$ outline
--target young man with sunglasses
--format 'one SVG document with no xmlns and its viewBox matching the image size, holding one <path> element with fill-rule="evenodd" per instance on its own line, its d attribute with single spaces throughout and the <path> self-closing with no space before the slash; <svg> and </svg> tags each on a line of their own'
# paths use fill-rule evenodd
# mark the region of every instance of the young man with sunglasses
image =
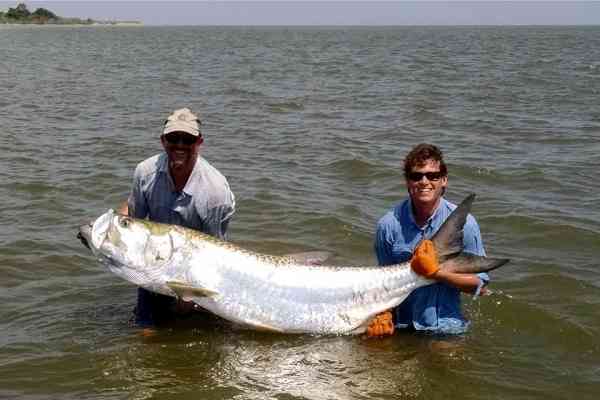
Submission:
<svg viewBox="0 0 600 400">
<path fill-rule="evenodd" d="M 201 121 L 189 109 L 183 108 L 173 112 L 165 122 L 162 134 L 160 138 L 164 152 L 139 163 L 134 173 L 132 190 L 127 202 L 120 207 L 119 212 L 136 218 L 145 218 L 157 222 L 179 225 L 197 230 L 221 238 L 225 238 L 229 222 L 235 210 L 235 198 L 225 177 L 198 154 L 203 140 L 200 129 Z M 174 315 L 189 312 L 193 306 L 189 303 L 178 301 L 171 297 L 153 293 L 139 287 L 137 306 L 135 310 L 136 324 L 143 327 L 153 326 L 172 319 Z"/>
<path fill-rule="evenodd" d="M 442 152 L 436 146 L 429 144 L 419 144 L 410 151 L 404 162 L 404 171 L 409 197 L 395 206 L 380 219 L 377 225 L 375 239 L 375 251 L 380 265 L 390 265 L 410 261 L 416 248 L 423 240 L 431 239 L 456 206 L 443 197 L 448 183 L 448 175 Z M 460 300 L 460 291 L 477 295 L 489 281 L 487 274 L 458 274 L 437 269 L 428 277 L 438 282 L 431 285 L 419 288 L 412 292 L 404 302 L 391 311 L 377 316 L 368 331 L 369 336 L 380 336 L 392 334 L 396 328 L 447 334 L 466 332 L 469 323 L 461 313 Z M 472 215 L 468 215 L 464 230 L 464 251 L 484 257 L 485 253 L 478 224 Z"/>
</svg>

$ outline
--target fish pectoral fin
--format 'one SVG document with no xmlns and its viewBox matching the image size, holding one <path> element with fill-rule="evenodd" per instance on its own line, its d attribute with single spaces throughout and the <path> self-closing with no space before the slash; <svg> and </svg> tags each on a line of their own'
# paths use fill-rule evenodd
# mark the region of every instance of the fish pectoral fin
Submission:
<svg viewBox="0 0 600 400">
<path fill-rule="evenodd" d="M 370 317 L 366 319 L 364 313 L 359 311 L 353 310 L 348 310 L 343 312 L 338 313 L 337 317 L 343 321 L 345 325 L 352 327 L 349 331 L 353 334 L 361 333 L 366 330 L 370 323 L 373 317 Z"/>
<path fill-rule="evenodd" d="M 213 297 L 218 295 L 219 293 L 210 289 L 200 286 L 195 286 L 188 283 L 177 281 L 169 281 L 165 284 L 178 295 L 178 297 L 184 300 L 188 301 L 195 297 Z"/>
<path fill-rule="evenodd" d="M 244 323 L 249 326 L 250 326 L 259 331 L 275 333 L 285 333 L 285 331 L 279 328 L 274 327 L 269 325 L 268 324 L 256 321 L 245 321 Z"/>
</svg>

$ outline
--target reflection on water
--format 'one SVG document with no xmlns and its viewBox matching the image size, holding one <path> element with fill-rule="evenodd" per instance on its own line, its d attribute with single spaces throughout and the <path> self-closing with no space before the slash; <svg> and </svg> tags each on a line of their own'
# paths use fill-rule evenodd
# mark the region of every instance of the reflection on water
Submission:
<svg viewBox="0 0 600 400">
<path fill-rule="evenodd" d="M 115 347 L 97 351 L 94 357 L 102 374 L 94 379 L 94 387 L 128 394 L 128 398 L 143 399 L 185 394 L 203 396 L 252 399 L 277 398 L 335 399 L 392 397 L 413 398 L 431 394 L 431 385 L 441 376 L 458 367 L 466 358 L 468 343 L 461 337 L 432 337 L 400 333 L 393 338 L 369 339 L 362 337 L 333 336 L 283 335 L 240 330 L 219 319 L 207 320 L 203 317 L 157 330 L 155 336 L 141 337 L 138 330 L 132 329 L 121 332 L 128 338 Z M 97 343 L 98 350 L 104 346 Z"/>
<path fill-rule="evenodd" d="M 151 338 L 142 338 L 133 333 L 126 348 L 121 351 L 111 351 L 109 355 L 97 354 L 102 374 L 94 385 L 120 389 L 140 400 L 182 391 L 199 394 L 206 390 L 216 398 L 215 391 L 229 397 L 252 398 L 279 398 L 283 395 L 299 398 L 320 399 L 375 398 L 394 394 L 412 398 L 419 396 L 427 380 L 427 354 L 438 351 L 421 344 L 424 355 L 418 353 L 413 346 L 404 347 L 401 339 L 370 340 L 357 337 L 333 337 L 285 336 L 233 330 L 224 325 L 183 331 L 166 330 Z"/>
</svg>

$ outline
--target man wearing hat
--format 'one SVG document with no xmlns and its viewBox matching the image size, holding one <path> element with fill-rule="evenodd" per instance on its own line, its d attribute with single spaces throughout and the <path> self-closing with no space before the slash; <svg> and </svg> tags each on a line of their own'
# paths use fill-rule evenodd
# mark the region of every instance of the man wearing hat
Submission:
<svg viewBox="0 0 600 400">
<path fill-rule="evenodd" d="M 224 239 L 229 221 L 235 211 L 235 198 L 225 177 L 198 154 L 203 140 L 198 117 L 187 108 L 174 110 L 165 122 L 163 132 L 160 138 L 165 151 L 139 163 L 135 169 L 132 189 L 127 202 L 122 205 L 118 212 L 136 218 L 146 218 L 156 222 L 179 225 L 197 230 Z M 139 287 L 137 306 L 135 311 L 136 323 L 141 326 L 150 326 L 171 319 L 176 311 L 190 308 L 186 304 L 171 297 L 153 293 Z"/>
</svg>

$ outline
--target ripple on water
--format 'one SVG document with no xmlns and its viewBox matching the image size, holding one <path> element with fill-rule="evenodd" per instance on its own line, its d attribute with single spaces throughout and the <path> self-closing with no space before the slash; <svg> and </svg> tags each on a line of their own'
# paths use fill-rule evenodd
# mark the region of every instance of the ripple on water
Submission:
<svg viewBox="0 0 600 400">
<path fill-rule="evenodd" d="M 378 165 L 368 161 L 360 159 L 342 159 L 333 161 L 326 165 L 326 171 L 329 170 L 337 175 L 341 175 L 343 180 L 353 182 L 356 180 L 360 182 L 375 179 L 385 175 L 390 172 L 383 169 Z"/>
</svg>

